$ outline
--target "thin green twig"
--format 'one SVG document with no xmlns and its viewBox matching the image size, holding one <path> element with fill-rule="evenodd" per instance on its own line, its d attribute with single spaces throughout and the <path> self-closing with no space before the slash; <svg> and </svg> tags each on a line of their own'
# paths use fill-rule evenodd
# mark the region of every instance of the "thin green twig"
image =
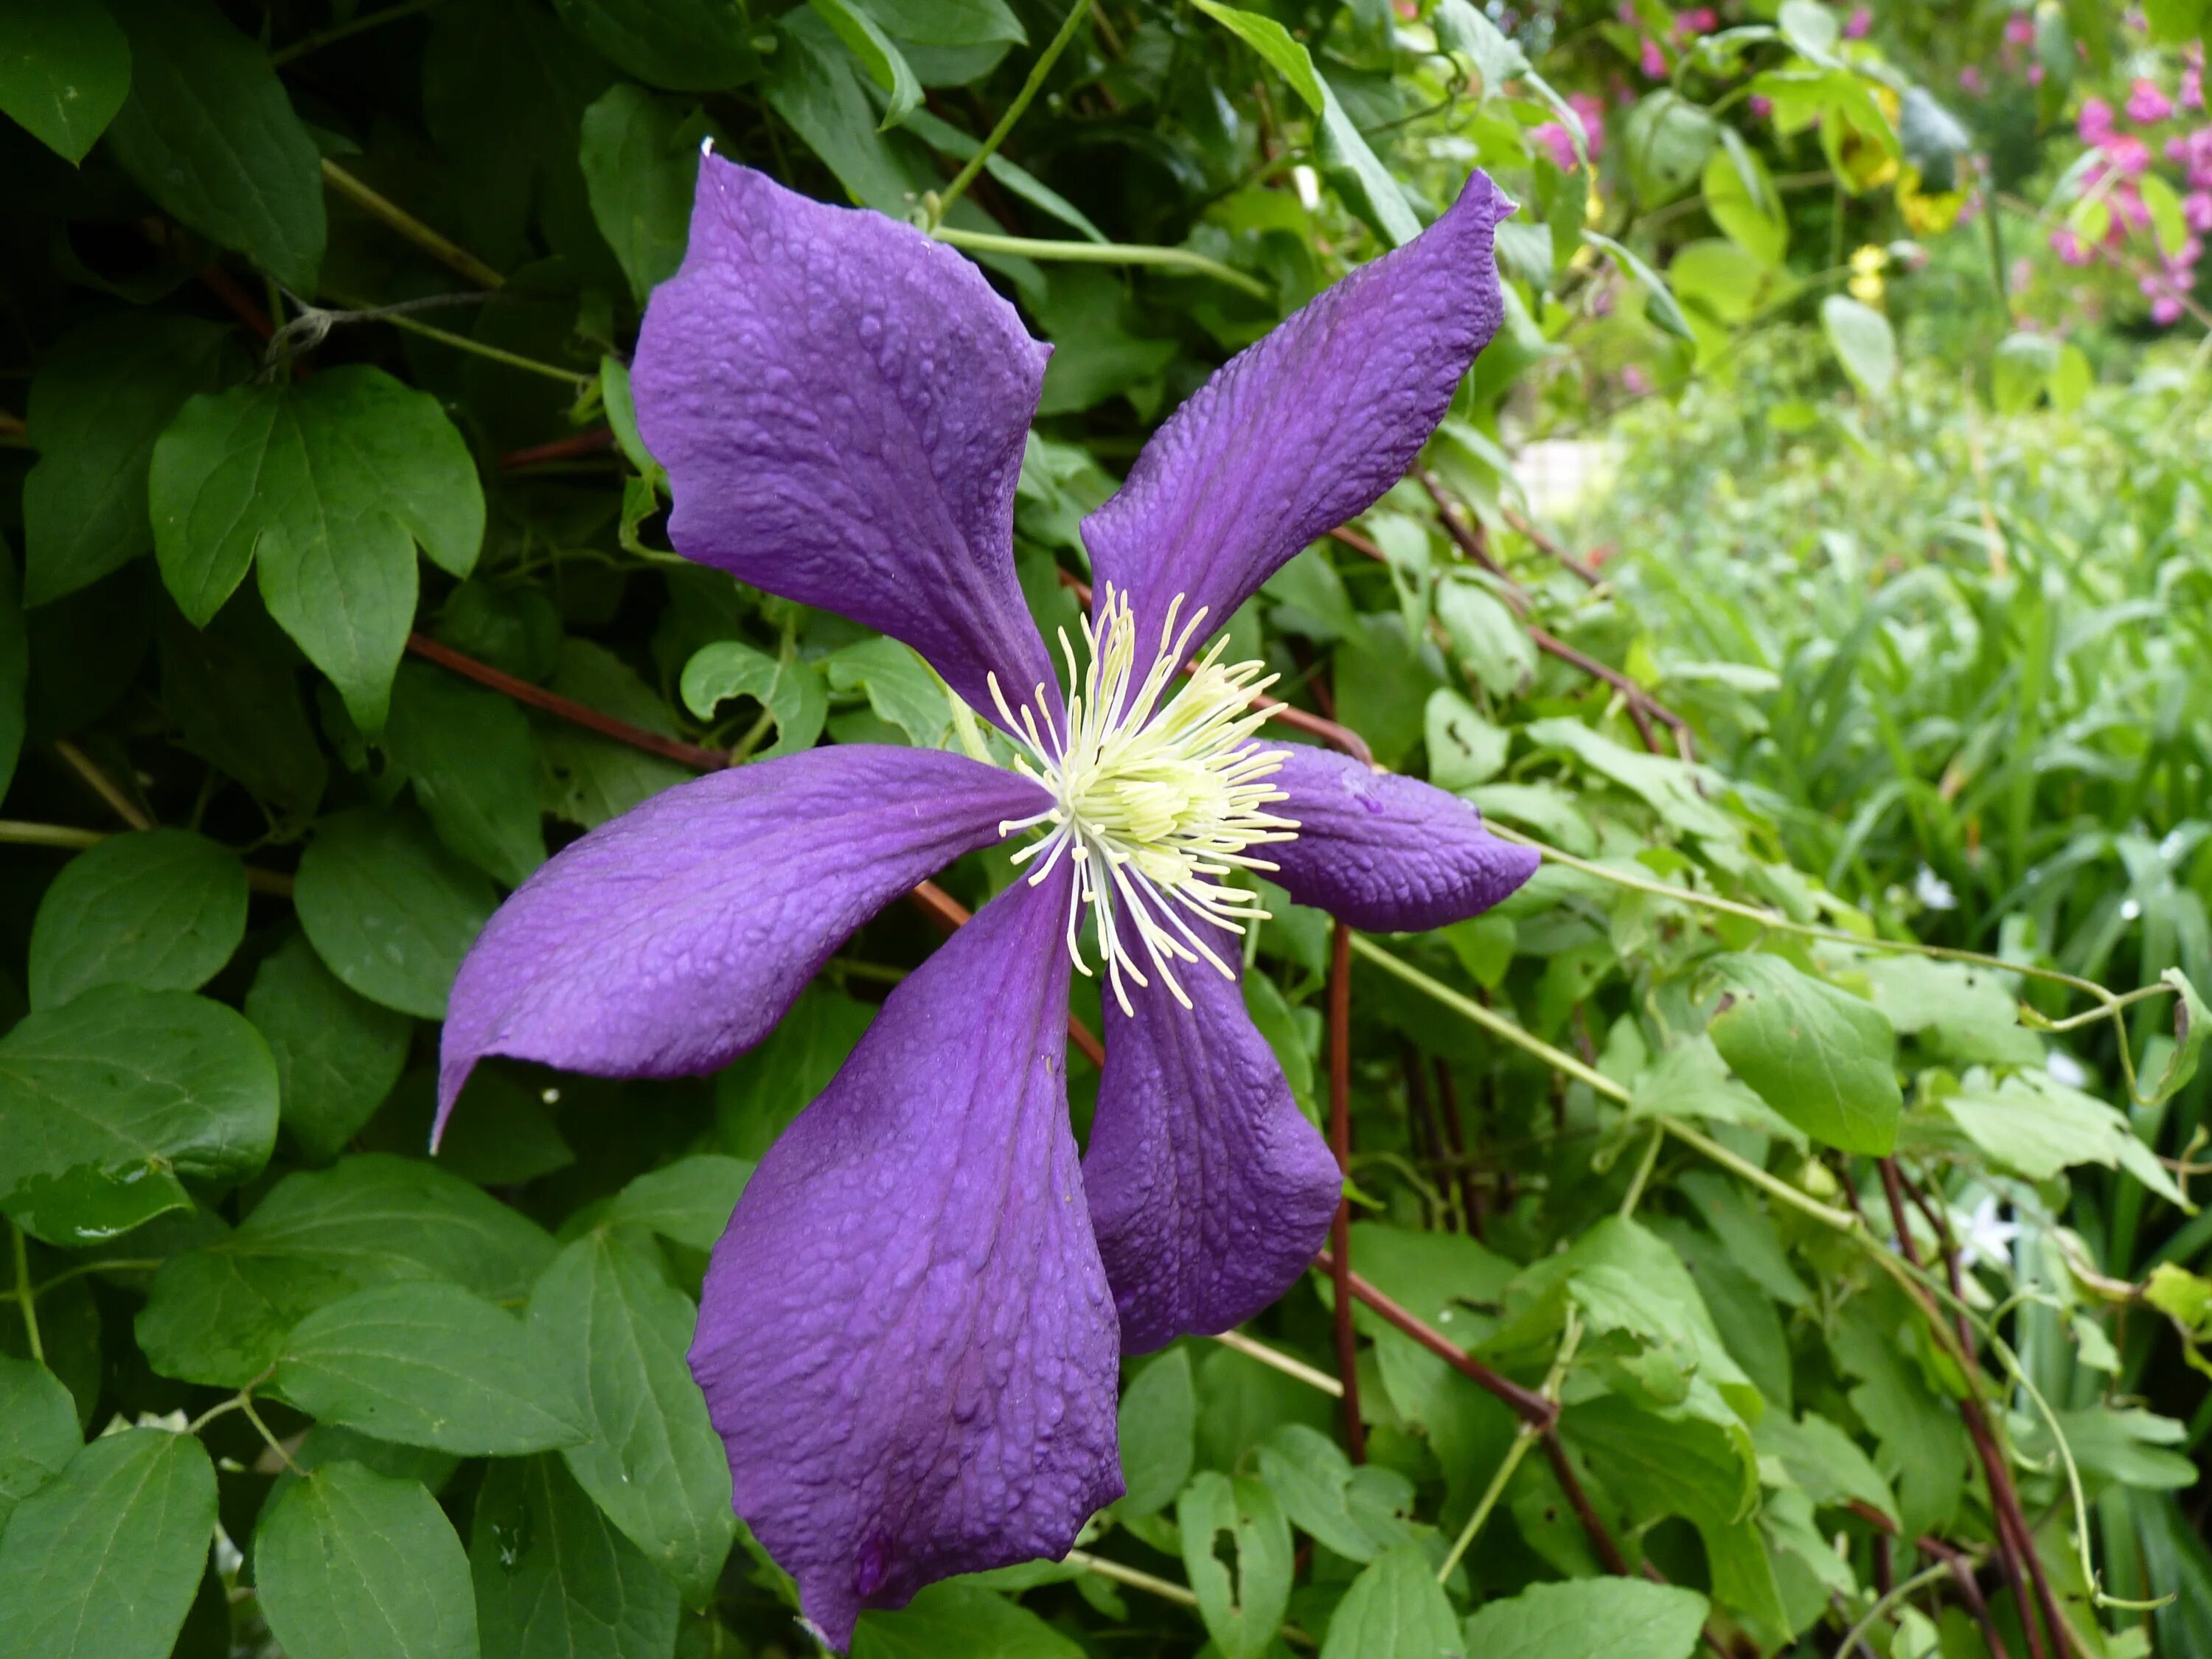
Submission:
<svg viewBox="0 0 2212 1659">
<path fill-rule="evenodd" d="M 343 320 L 378 320 L 467 353 L 581 390 L 595 384 L 595 375 L 546 363 L 421 321 L 397 308 L 381 307 L 331 291 L 329 296 L 357 314 Z"/>
<path fill-rule="evenodd" d="M 491 267 L 325 157 L 321 169 L 327 185 L 456 273 L 483 288 L 495 289 L 504 286 L 505 278 Z"/>
<path fill-rule="evenodd" d="M 1446 1583 L 1496 1506 L 1510 1477 L 1544 1431 L 1536 1422 L 1523 1419 L 1502 1462 L 1436 1574 L 1437 1583 Z M 1583 1329 L 1577 1309 L 1568 1307 L 1563 1340 L 1540 1391 L 1545 1398 L 1557 1404 L 1564 1378 L 1580 1342 Z"/>
<path fill-rule="evenodd" d="M 1072 1549 L 1061 1559 L 1066 1563 L 1079 1566 L 1088 1572 L 1139 1589 L 1182 1606 L 1195 1608 L 1199 1604 L 1197 1595 L 1185 1586 L 1081 1550 Z"/>
<path fill-rule="evenodd" d="M 1266 301 L 1273 297 L 1265 285 L 1249 276 L 1203 255 L 1179 247 L 1031 239 L 966 231 L 940 225 L 930 233 L 934 240 L 966 251 L 1019 256 L 1039 261 L 1148 265 L 1180 270 L 1206 276 Z"/>
<path fill-rule="evenodd" d="M 934 233 L 945 215 L 960 198 L 999 149 L 1043 86 L 1046 78 L 1091 10 L 1091 0 L 1076 0 L 1066 20 L 1032 66 L 1019 92 L 977 149 L 945 187 L 927 204 L 928 228 Z"/>
<path fill-rule="evenodd" d="M 279 68 L 334 43 L 374 28 L 426 11 L 443 0 L 404 0 L 398 3 L 302 39 L 270 53 L 270 65 Z"/>
<path fill-rule="evenodd" d="M 1837 1650 L 1838 1656 L 1849 1656 L 1887 1612 L 1918 1590 L 1955 1572 L 1951 1559 L 1948 1558 L 1896 1584 L 1890 1591 L 1878 1598 L 1865 1615 L 1850 1629 Z"/>
<path fill-rule="evenodd" d="M 80 849 L 90 848 L 109 838 L 107 833 L 74 827 L 14 820 L 0 820 L 0 842 Z"/>
<path fill-rule="evenodd" d="M 36 1363 L 45 1364 L 43 1345 L 35 1309 L 35 1293 L 30 1277 L 26 1236 L 11 1218 L 9 1223 L 11 1239 L 15 1277 L 12 1296 L 17 1303 L 25 1328 L 29 1357 Z"/>
</svg>

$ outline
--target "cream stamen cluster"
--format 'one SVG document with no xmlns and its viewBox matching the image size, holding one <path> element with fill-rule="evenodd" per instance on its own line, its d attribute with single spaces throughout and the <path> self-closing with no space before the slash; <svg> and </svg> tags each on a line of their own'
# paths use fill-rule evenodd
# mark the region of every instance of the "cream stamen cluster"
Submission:
<svg viewBox="0 0 2212 1659">
<path fill-rule="evenodd" d="M 1066 856 L 1074 866 L 1066 940 L 1076 969 L 1091 974 L 1078 939 L 1084 908 L 1089 907 L 1109 981 L 1124 1013 L 1133 1012 L 1124 979 L 1149 987 L 1146 965 L 1184 1007 L 1191 1006 L 1174 966 L 1204 962 L 1232 979 L 1237 973 L 1191 925 L 1192 919 L 1241 936 L 1246 924 L 1267 919 L 1256 893 L 1218 881 L 1237 869 L 1268 871 L 1277 866 L 1246 849 L 1294 838 L 1297 823 L 1264 810 L 1287 797 L 1267 782 L 1286 756 L 1248 741 L 1265 717 L 1251 703 L 1275 678 L 1259 660 L 1222 665 L 1223 639 L 1192 668 L 1188 683 L 1163 704 L 1206 614 L 1202 607 L 1177 630 L 1182 595 L 1170 605 L 1154 658 L 1141 679 L 1135 676 L 1138 644 L 1132 605 L 1107 585 L 1096 616 L 1081 623 L 1090 663 L 1080 673 L 1066 629 L 1059 635 L 1070 678 L 1064 725 L 1056 727 L 1042 684 L 1017 714 L 992 676 L 989 689 L 1019 751 L 1014 765 L 1053 794 L 1054 805 L 1028 818 L 1000 824 L 1001 836 L 1048 825 L 1047 836 L 1015 855 L 1016 864 L 1036 863 L 1029 880 L 1042 883 Z"/>
</svg>

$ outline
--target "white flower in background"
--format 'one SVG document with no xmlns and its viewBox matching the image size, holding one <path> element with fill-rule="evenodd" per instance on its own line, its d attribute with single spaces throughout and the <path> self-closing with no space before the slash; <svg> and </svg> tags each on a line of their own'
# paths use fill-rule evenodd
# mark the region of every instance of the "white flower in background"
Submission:
<svg viewBox="0 0 2212 1659">
<path fill-rule="evenodd" d="M 1971 1213 L 1952 1211 L 1952 1225 L 1960 1242 L 1960 1267 L 1970 1269 L 1984 1261 L 2009 1268 L 2011 1262 L 2011 1246 L 2022 1230 L 2017 1224 L 2001 1218 L 2001 1202 L 1995 1194 L 1984 1194 Z"/>
<path fill-rule="evenodd" d="M 2078 1089 L 2086 1086 L 2089 1080 L 2087 1073 L 2079 1061 L 2065 1052 L 2054 1048 L 2048 1052 L 2046 1061 L 2047 1073 L 2056 1081 L 2066 1087 Z"/>
<path fill-rule="evenodd" d="M 1923 908 L 1938 911 L 1948 911 L 1957 908 L 1957 900 L 1954 889 L 1924 863 L 1915 876 L 1914 895 Z"/>
</svg>

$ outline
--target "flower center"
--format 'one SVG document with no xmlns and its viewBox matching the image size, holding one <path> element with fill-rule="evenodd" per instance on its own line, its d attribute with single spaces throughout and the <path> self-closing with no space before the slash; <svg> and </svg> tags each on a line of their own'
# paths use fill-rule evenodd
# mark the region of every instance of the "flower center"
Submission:
<svg viewBox="0 0 2212 1659">
<path fill-rule="evenodd" d="M 1030 882 L 1042 882 L 1066 856 L 1075 868 L 1066 935 L 1077 970 L 1091 975 L 1078 939 L 1084 907 L 1090 908 L 1108 978 L 1124 1013 L 1133 1012 L 1124 979 L 1148 987 L 1148 968 L 1185 1008 L 1191 1006 L 1175 966 L 1205 962 L 1232 980 L 1237 974 L 1191 925 L 1192 920 L 1241 936 L 1247 923 L 1267 919 L 1256 893 L 1218 882 L 1237 869 L 1274 870 L 1247 848 L 1294 839 L 1297 823 L 1264 809 L 1288 797 L 1267 782 L 1286 756 L 1248 741 L 1266 716 L 1251 703 L 1275 679 L 1258 660 L 1222 666 L 1225 639 L 1205 653 L 1179 691 L 1167 696 L 1206 614 L 1202 607 L 1177 630 L 1183 596 L 1174 599 L 1147 671 L 1136 675 L 1139 645 L 1132 605 L 1108 584 L 1097 615 L 1081 623 L 1091 661 L 1080 674 L 1065 629 L 1059 634 L 1070 680 L 1064 724 L 1055 728 L 1042 684 L 1017 714 L 992 676 L 991 692 L 1019 750 L 1015 767 L 1053 794 L 1054 805 L 1029 818 L 1000 824 L 1001 836 L 1047 825 L 1046 837 L 1015 854 L 1017 865 L 1037 860 Z"/>
</svg>

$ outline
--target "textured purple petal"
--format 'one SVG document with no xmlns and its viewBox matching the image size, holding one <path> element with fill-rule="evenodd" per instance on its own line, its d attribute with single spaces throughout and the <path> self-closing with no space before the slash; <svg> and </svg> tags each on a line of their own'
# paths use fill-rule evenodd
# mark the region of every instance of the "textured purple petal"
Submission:
<svg viewBox="0 0 2212 1659">
<path fill-rule="evenodd" d="M 990 903 L 892 994 L 843 1069 L 761 1160 L 710 1262 L 691 1363 L 729 1452 L 737 1511 L 799 1586 L 803 1612 L 842 1650 L 862 1607 L 897 1607 L 936 1578 L 1066 1552 L 1088 1516 L 1121 1492 L 1115 1437 L 1116 1329 L 1113 1305 L 1088 1218 L 1066 1106 L 1066 871 L 1038 888 L 1021 882 Z"/>
<path fill-rule="evenodd" d="M 708 155 L 699 170 L 688 255 L 676 276 L 656 289 L 645 316 L 631 378 L 641 434 L 672 479 L 671 538 L 679 551 L 772 592 L 834 611 L 914 645 L 979 712 L 993 709 L 985 676 L 994 669 L 1016 702 L 1054 674 L 1017 582 L 1012 553 L 1012 507 L 1025 440 L 1048 354 L 967 259 L 876 212 L 828 206 L 790 192 L 760 173 Z"/>
<path fill-rule="evenodd" d="M 1512 207 L 1480 172 L 1474 173 L 1455 206 L 1413 241 L 1354 270 L 1214 375 L 1152 438 L 1120 490 L 1082 525 L 1097 580 L 1131 595 L 1140 642 L 1158 639 L 1170 599 L 1185 594 L 1184 620 L 1203 605 L 1215 629 L 1275 570 L 1316 538 L 1367 508 L 1401 477 L 1443 415 L 1461 377 L 1500 324 L 1503 306 L 1492 245 L 1494 226 Z"/>
<path fill-rule="evenodd" d="M 1082 1177 L 1118 1311 L 1123 1351 L 1147 1352 L 1184 1334 L 1214 1334 L 1235 1327 L 1276 1301 L 1307 1268 L 1325 1237 L 1342 1191 L 1340 1171 L 1325 1141 L 1298 1110 L 1279 1063 L 1248 1016 L 1237 985 L 1208 967 L 1193 966 L 1179 976 L 1194 1006 L 1185 1011 L 1161 985 L 1132 989 L 1133 1017 L 1106 999 L 1106 1060 Z"/>
<path fill-rule="evenodd" d="M 1437 927 L 1478 914 L 1501 902 L 1529 878 L 1540 861 L 1534 850 L 1492 836 L 1474 805 L 1424 782 L 1393 774 L 1379 774 L 1343 755 L 1292 744 L 1273 781 L 1289 798 L 1270 809 L 1300 823 L 1296 840 L 1260 848 L 1280 867 L 1270 877 L 1299 902 L 1323 909 L 1356 927 L 1373 931 L 1415 931 Z"/>
<path fill-rule="evenodd" d="M 945 752 L 866 745 L 822 748 L 714 775 L 663 793 L 582 838 L 543 866 L 495 912 L 463 962 L 452 992 L 442 1042 L 439 1131 L 477 1060 L 495 1053 L 601 1076 L 674 1076 L 715 1069 L 764 1037 L 835 948 L 888 901 L 962 854 L 995 841 L 999 823 L 1035 813 L 1048 798 L 1026 779 Z"/>
</svg>

